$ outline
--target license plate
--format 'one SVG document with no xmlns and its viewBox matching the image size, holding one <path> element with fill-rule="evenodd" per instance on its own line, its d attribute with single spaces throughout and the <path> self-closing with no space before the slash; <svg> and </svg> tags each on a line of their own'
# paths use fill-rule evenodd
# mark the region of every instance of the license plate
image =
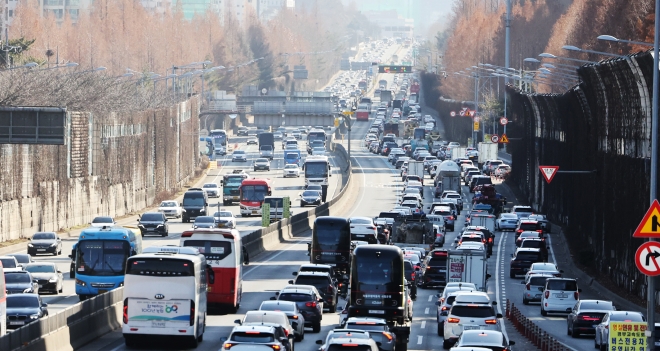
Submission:
<svg viewBox="0 0 660 351">
<path fill-rule="evenodd" d="M 46 249 L 37 249 L 37 251 L 46 251 Z"/>
<path fill-rule="evenodd" d="M 235 200 L 239 200 L 239 196 L 233 196 L 232 199 Z"/>
<path fill-rule="evenodd" d="M 39 284 L 39 288 L 43 288 L 43 285 L 41 284 Z"/>
<path fill-rule="evenodd" d="M 256 214 L 259 212 L 257 211 L 252 211 L 252 214 Z"/>
<path fill-rule="evenodd" d="M 98 294 L 102 294 L 107 292 L 109 290 L 105 289 L 99 289 L 98 292 Z"/>
<path fill-rule="evenodd" d="M 212 287 L 208 286 L 207 289 L 208 292 L 212 292 Z"/>
<path fill-rule="evenodd" d="M 23 321 L 10 321 L 10 323 L 8 324 L 13 325 L 23 325 L 26 323 Z"/>
<path fill-rule="evenodd" d="M 164 321 L 152 321 L 152 328 L 165 328 L 166 326 L 166 322 Z"/>
<path fill-rule="evenodd" d="M 557 298 L 566 298 L 569 296 L 566 294 L 555 294 L 553 295 Z"/>
<path fill-rule="evenodd" d="M 385 311 L 383 310 L 369 310 L 369 313 L 374 314 L 385 314 Z"/>
<path fill-rule="evenodd" d="M 469 325 L 468 326 L 464 326 L 463 329 L 464 330 L 479 330 L 480 328 L 479 326 Z"/>
</svg>

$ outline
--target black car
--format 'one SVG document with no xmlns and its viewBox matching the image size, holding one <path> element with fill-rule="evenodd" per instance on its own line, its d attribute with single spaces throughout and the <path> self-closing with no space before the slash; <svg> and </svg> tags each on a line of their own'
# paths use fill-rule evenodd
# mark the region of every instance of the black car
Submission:
<svg viewBox="0 0 660 351">
<path fill-rule="evenodd" d="M 28 324 L 36 321 L 48 315 L 47 304 L 43 302 L 38 294 L 16 294 L 14 295 L 8 295 L 6 301 L 7 329 L 16 329 Z"/>
<path fill-rule="evenodd" d="M 518 248 L 515 253 L 511 255 L 512 257 L 510 263 L 510 278 L 514 278 L 518 275 L 524 275 L 529 269 L 532 263 L 540 262 L 544 262 L 542 254 L 538 248 Z"/>
<path fill-rule="evenodd" d="M 149 212 L 142 214 L 138 221 L 138 226 L 143 236 L 146 234 L 156 234 L 164 237 L 168 237 L 169 229 L 168 220 L 164 214 L 160 212 Z"/>
<path fill-rule="evenodd" d="M 611 301 L 601 300 L 579 300 L 573 308 L 567 318 L 567 331 L 573 338 L 577 338 L 582 334 L 595 334 L 595 326 L 599 325 L 607 312 L 616 310 Z"/>
<path fill-rule="evenodd" d="M 4 272 L 5 288 L 8 294 L 14 294 L 33 293 L 38 294 L 39 290 L 38 280 L 32 276 L 30 272 L 24 271 L 18 272 Z"/>
<path fill-rule="evenodd" d="M 421 269 L 422 274 L 417 279 L 418 284 L 423 287 L 432 286 L 444 286 L 446 282 L 448 251 L 445 249 L 435 249 L 428 254 L 424 260 Z"/>
<path fill-rule="evenodd" d="M 302 207 L 310 205 L 314 206 L 315 205 L 317 206 L 322 204 L 322 197 L 321 192 L 320 192 L 316 190 L 306 190 L 300 194 L 300 202 L 301 202 L 300 206 Z"/>
<path fill-rule="evenodd" d="M 208 210 L 208 200 L 206 192 L 200 188 L 191 188 L 185 192 L 183 197 L 183 201 L 180 205 L 184 211 L 182 217 L 182 223 L 189 223 L 191 219 L 197 218 L 199 216 L 207 216 Z"/>
<path fill-rule="evenodd" d="M 299 272 L 294 280 L 290 280 L 288 284 L 301 285 L 309 285 L 314 286 L 322 297 L 326 305 L 328 306 L 330 313 L 334 313 L 336 311 L 338 299 L 338 290 L 333 279 L 328 272 Z"/>
<path fill-rule="evenodd" d="M 277 297 L 272 297 L 271 300 L 278 300 L 295 302 L 304 317 L 305 323 L 305 327 L 311 327 L 317 334 L 321 329 L 321 323 L 323 316 L 322 312 L 323 303 L 323 299 L 315 288 L 300 286 L 287 286 L 277 293 Z"/>
<path fill-rule="evenodd" d="M 202 228 L 207 229 L 216 228 L 217 224 L 214 217 L 210 216 L 200 216 L 195 219 L 193 226 L 194 229 Z"/>
<path fill-rule="evenodd" d="M 38 283 L 39 293 L 50 292 L 55 294 L 62 293 L 63 289 L 63 277 L 62 272 L 58 270 L 55 263 L 45 262 L 26 264 L 24 267 L 25 271 L 29 272 L 32 276 Z"/>
<path fill-rule="evenodd" d="M 61 240 L 56 233 L 52 232 L 36 232 L 32 237 L 29 242 L 27 246 L 27 253 L 32 256 L 38 254 L 46 254 L 61 255 L 62 249 L 62 244 Z"/>
<path fill-rule="evenodd" d="M 417 276 L 420 272 L 419 273 L 419 269 L 415 270 L 411 261 L 407 260 L 404 260 L 404 272 L 406 280 L 410 283 L 410 296 L 412 299 L 416 299 L 417 291 Z"/>
<path fill-rule="evenodd" d="M 535 248 L 539 249 L 542 255 L 544 262 L 548 261 L 549 252 L 548 251 L 549 247 L 545 241 L 545 240 L 538 238 L 528 238 L 521 241 L 520 248 Z"/>
</svg>

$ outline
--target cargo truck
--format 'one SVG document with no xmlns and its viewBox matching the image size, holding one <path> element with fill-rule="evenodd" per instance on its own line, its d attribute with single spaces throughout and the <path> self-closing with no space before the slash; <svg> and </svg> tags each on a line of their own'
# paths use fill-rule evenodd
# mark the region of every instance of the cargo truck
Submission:
<svg viewBox="0 0 660 351">
<path fill-rule="evenodd" d="M 475 249 L 458 249 L 448 250 L 447 269 L 447 283 L 454 282 L 466 282 L 475 284 L 476 288 L 480 291 L 487 292 L 486 281 L 491 276 L 487 272 L 487 254 L 485 250 Z"/>
<path fill-rule="evenodd" d="M 259 143 L 259 147 L 260 157 L 264 158 L 268 158 L 269 160 L 273 160 L 275 146 L 274 137 L 273 133 L 268 132 L 268 133 L 264 132 L 264 133 L 259 134 L 258 139 Z"/>
<path fill-rule="evenodd" d="M 436 173 L 436 177 L 434 181 L 434 186 L 436 187 L 435 196 L 437 197 L 441 195 L 445 190 L 452 190 L 461 193 L 461 169 L 459 165 L 454 161 L 446 160 L 441 163 L 438 167 Z"/>
<path fill-rule="evenodd" d="M 239 189 L 243 180 L 249 178 L 249 175 L 241 170 L 234 170 L 233 173 L 225 174 L 221 180 L 221 184 L 223 188 L 223 205 L 230 205 L 234 202 L 238 202 L 240 199 L 240 191 Z"/>
<path fill-rule="evenodd" d="M 425 173 L 424 162 L 422 161 L 415 161 L 411 160 L 409 161 L 408 162 L 408 169 L 407 174 L 410 175 L 415 175 L 419 176 L 422 181 L 422 186 Z"/>
<path fill-rule="evenodd" d="M 391 90 L 382 90 L 380 93 L 380 102 L 385 102 L 387 103 L 387 107 L 390 107 L 393 99 L 393 95 Z"/>
<path fill-rule="evenodd" d="M 481 164 L 485 163 L 488 160 L 494 160 L 498 159 L 498 143 L 479 143 L 478 146 L 479 155 L 478 159 L 478 163 Z"/>
</svg>

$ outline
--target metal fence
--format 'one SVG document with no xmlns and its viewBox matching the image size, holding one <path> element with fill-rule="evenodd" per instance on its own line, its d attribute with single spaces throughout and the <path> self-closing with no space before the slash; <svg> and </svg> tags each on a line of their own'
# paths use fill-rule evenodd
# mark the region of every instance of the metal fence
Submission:
<svg viewBox="0 0 660 351">
<path fill-rule="evenodd" d="M 573 257 L 588 272 L 611 282 L 624 292 L 642 297 L 646 295 L 645 280 L 635 267 L 634 253 L 643 240 L 631 238 L 649 203 L 651 92 L 653 59 L 649 51 L 581 67 L 576 70 L 582 82 L 562 94 L 524 94 L 511 87 L 507 88 L 510 99 L 511 113 L 508 131 L 513 168 L 511 178 L 526 201 L 538 211 L 545 212 L 552 220 L 563 224 Z M 543 165 L 559 166 L 559 170 L 597 172 L 580 174 L 558 173 L 549 185 L 545 182 L 538 169 Z"/>
</svg>

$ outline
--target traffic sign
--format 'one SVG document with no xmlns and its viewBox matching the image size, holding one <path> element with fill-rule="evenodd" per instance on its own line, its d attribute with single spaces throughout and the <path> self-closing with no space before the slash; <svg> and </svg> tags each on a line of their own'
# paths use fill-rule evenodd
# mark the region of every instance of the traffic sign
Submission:
<svg viewBox="0 0 660 351">
<path fill-rule="evenodd" d="M 473 117 L 473 122 L 478 122 L 476 123 L 480 122 L 480 117 Z"/>
<path fill-rule="evenodd" d="M 541 173 L 548 184 L 552 181 L 553 177 L 555 176 L 559 167 L 560 166 L 539 166 Z M 503 137 L 505 136 L 504 134 Z"/>
<path fill-rule="evenodd" d="M 456 116 L 456 112 L 455 111 L 451 111 L 450 114 L 451 117 L 455 117 Z"/>
<path fill-rule="evenodd" d="M 465 116 L 465 110 L 461 110 L 463 111 L 460 111 L 460 115 L 461 117 Z"/>
<path fill-rule="evenodd" d="M 647 350 L 646 343 L 647 345 L 647 338 L 644 333 L 647 329 L 647 322 L 621 322 L 609 321 L 609 333 L 607 350 Z"/>
<path fill-rule="evenodd" d="M 476 113 L 477 112 L 473 110 L 469 110 L 469 116 L 474 117 Z"/>
<path fill-rule="evenodd" d="M 499 136 L 495 134 L 493 135 L 491 135 L 490 139 L 492 143 L 498 143 L 499 141 Z"/>
<path fill-rule="evenodd" d="M 344 115 L 352 115 L 355 113 L 352 111 L 345 111 L 341 113 Z"/>
<path fill-rule="evenodd" d="M 501 117 L 500 120 L 500 124 L 502 125 L 506 125 L 508 123 L 508 119 L 505 117 Z"/>
<path fill-rule="evenodd" d="M 475 131 L 479 131 L 480 123 L 478 122 L 474 122 L 473 125 L 473 130 Z"/>
<path fill-rule="evenodd" d="M 645 215 L 635 231 L 633 235 L 634 238 L 660 238 L 660 204 L 658 200 L 654 200 L 654 201 L 647 211 Z"/>
<path fill-rule="evenodd" d="M 644 243 L 640 246 L 636 252 L 635 257 L 635 263 L 640 272 L 648 276 L 656 276 L 660 275 L 660 242 L 650 241 Z"/>
<path fill-rule="evenodd" d="M 509 143 L 509 140 L 506 134 L 502 134 L 499 140 L 499 143 Z"/>
</svg>

